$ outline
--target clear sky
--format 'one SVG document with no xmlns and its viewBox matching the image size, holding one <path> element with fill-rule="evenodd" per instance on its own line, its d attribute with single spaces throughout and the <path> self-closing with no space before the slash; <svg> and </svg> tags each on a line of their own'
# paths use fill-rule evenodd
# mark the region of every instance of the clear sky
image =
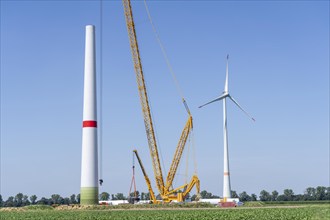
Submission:
<svg viewBox="0 0 330 220">
<path fill-rule="evenodd" d="M 257 120 L 254 124 L 232 103 L 228 104 L 229 147 L 232 188 L 238 192 L 258 193 L 264 189 L 268 191 L 290 188 L 296 193 L 301 193 L 309 186 L 329 186 L 329 1 L 150 1 L 149 8 L 194 118 L 194 139 L 198 174 L 201 181 L 201 188 L 222 196 L 223 151 L 222 106 L 220 101 L 199 110 L 198 106 L 220 95 L 223 90 L 225 78 L 225 57 L 229 53 L 229 90 L 233 97 Z M 96 27 L 98 75 L 100 67 L 100 1 L 7 1 L 1 0 L 1 194 L 6 198 L 19 192 L 40 197 L 57 193 L 63 196 L 80 193 L 80 182 L 85 26 L 93 23 Z M 131 57 L 123 9 L 122 1 L 103 1 L 103 37 L 102 51 L 103 63 L 103 175 L 104 183 L 100 191 L 128 193 L 131 179 L 132 149 L 137 148 L 156 191 Z M 186 113 L 151 27 L 142 1 L 133 1 L 132 5 L 144 71 L 160 148 L 165 168 L 169 168 L 176 145 L 187 117 Z M 140 191 L 147 191 L 142 174 L 137 166 L 137 186 Z M 175 185 L 182 184 L 186 161 L 184 156 Z M 189 172 L 194 170 L 190 165 Z"/>
</svg>

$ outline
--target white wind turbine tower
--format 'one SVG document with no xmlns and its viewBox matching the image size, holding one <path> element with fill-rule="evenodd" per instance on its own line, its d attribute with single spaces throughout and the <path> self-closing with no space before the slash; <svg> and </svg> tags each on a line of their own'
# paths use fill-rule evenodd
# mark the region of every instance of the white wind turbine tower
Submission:
<svg viewBox="0 0 330 220">
<path fill-rule="evenodd" d="M 223 199 L 225 203 L 229 197 L 230 199 L 231 197 L 231 190 L 230 179 L 229 164 L 228 143 L 227 121 L 226 101 L 226 97 L 232 100 L 246 115 L 254 121 L 256 120 L 248 114 L 238 103 L 229 93 L 228 88 L 228 63 L 229 55 L 227 55 L 226 72 L 226 77 L 224 91 L 221 96 L 199 107 L 200 108 L 211 103 L 218 101 L 223 100 L 223 119 L 224 139 L 224 168 L 223 189 Z"/>
</svg>

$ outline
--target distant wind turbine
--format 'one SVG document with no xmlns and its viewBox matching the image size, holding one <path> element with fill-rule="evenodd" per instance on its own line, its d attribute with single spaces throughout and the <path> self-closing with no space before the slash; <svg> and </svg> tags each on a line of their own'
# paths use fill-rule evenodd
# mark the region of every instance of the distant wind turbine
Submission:
<svg viewBox="0 0 330 220">
<path fill-rule="evenodd" d="M 230 181 L 229 164 L 228 143 L 227 121 L 226 100 L 227 97 L 233 101 L 246 115 L 254 121 L 256 120 L 248 114 L 238 103 L 229 93 L 228 88 L 228 63 L 229 55 L 227 55 L 226 72 L 226 77 L 224 91 L 221 96 L 203 105 L 199 106 L 199 108 L 200 108 L 211 103 L 218 101 L 223 100 L 223 118 L 224 138 L 224 169 L 223 190 L 223 194 L 224 202 L 226 202 L 227 198 L 231 198 L 231 188 Z"/>
</svg>

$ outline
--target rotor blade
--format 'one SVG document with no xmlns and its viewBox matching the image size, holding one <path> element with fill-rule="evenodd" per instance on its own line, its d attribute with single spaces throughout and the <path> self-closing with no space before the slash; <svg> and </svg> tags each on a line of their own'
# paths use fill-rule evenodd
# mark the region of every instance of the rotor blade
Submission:
<svg viewBox="0 0 330 220">
<path fill-rule="evenodd" d="M 228 95 L 228 93 L 224 93 L 224 94 L 217 98 L 211 101 L 200 106 L 198 107 L 200 108 L 211 103 L 222 100 L 222 99 L 227 97 Z"/>
<path fill-rule="evenodd" d="M 228 64 L 229 54 L 227 54 L 226 70 L 226 76 L 225 83 L 224 92 L 228 92 Z"/>
<path fill-rule="evenodd" d="M 255 122 L 255 119 L 248 114 L 238 103 L 234 98 L 229 95 L 228 96 L 241 110 L 250 118 Z"/>
</svg>

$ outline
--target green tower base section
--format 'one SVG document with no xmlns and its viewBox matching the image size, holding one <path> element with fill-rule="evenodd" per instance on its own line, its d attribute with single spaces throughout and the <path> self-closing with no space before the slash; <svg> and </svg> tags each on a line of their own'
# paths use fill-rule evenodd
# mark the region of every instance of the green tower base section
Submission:
<svg viewBox="0 0 330 220">
<path fill-rule="evenodd" d="M 98 196 L 98 187 L 81 187 L 80 204 L 83 205 L 97 205 L 99 201 Z"/>
</svg>

